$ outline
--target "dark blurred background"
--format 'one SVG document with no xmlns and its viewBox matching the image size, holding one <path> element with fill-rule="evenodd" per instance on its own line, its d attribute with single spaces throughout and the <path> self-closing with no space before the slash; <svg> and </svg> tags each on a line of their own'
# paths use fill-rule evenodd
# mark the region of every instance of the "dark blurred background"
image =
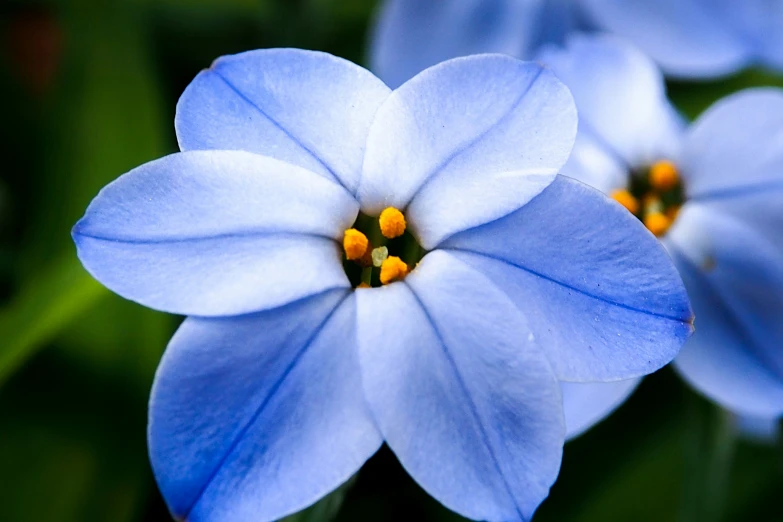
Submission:
<svg viewBox="0 0 783 522">
<path fill-rule="evenodd" d="M 177 150 L 172 120 L 178 96 L 197 72 L 219 56 L 255 48 L 288 46 L 324 50 L 365 65 L 366 36 L 376 3 L 370 0 L 76 0 L 56 2 L 0 2 L 0 150 L 2 157 L 0 188 L 0 522 L 170 521 L 154 482 L 146 455 L 146 408 L 149 389 L 159 357 L 180 319 L 153 312 L 110 294 L 80 269 L 69 230 L 101 187 L 134 166 Z M 705 501 L 720 506 L 724 521 L 783 521 L 783 450 L 776 443 L 741 439 L 737 444 L 721 445 L 719 425 L 724 414 L 690 391 L 669 368 L 645 380 L 631 399 L 612 417 L 567 446 L 560 478 L 535 521 L 698 521 Z M 290 519 L 315 522 L 336 511 L 336 521 L 459 520 L 425 495 L 407 476 L 385 448 L 368 463 L 343 496 Z M 673 100 L 692 118 L 721 96 L 750 85 L 783 85 L 782 80 L 756 70 L 718 83 L 670 85 Z M 715 468 L 715 448 L 723 451 L 728 487 L 709 489 L 723 477 Z"/>
</svg>

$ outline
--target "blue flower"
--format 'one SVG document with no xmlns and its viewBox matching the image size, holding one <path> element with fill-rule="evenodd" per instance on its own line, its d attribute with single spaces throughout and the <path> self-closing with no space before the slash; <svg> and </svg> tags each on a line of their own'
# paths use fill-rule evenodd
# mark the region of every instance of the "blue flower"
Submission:
<svg viewBox="0 0 783 522">
<path fill-rule="evenodd" d="M 657 62 L 667 75 L 690 78 L 711 77 L 726 75 L 748 66 L 757 64 L 783 70 L 783 2 L 776 0 L 712 0 L 707 2 L 697 0 L 580 0 L 584 8 L 596 23 L 604 29 L 628 38 Z"/>
<path fill-rule="evenodd" d="M 605 0 L 386 0 L 382 5 L 371 39 L 371 68 L 391 86 L 399 85 L 423 69 L 446 59 L 480 53 L 497 52 L 525 59 L 532 59 L 542 45 L 561 44 L 569 34 L 599 30 L 618 34 L 630 40 L 655 60 L 667 75 L 689 78 L 715 77 L 729 74 L 748 66 L 757 65 L 783 70 L 783 2 L 775 0 Z"/>
<path fill-rule="evenodd" d="M 382 5 L 372 35 L 370 56 L 372 70 L 391 87 L 400 85 L 419 72 L 442 61 L 456 57 L 489 52 L 502 53 L 524 59 L 531 59 L 542 44 L 562 43 L 566 35 L 579 30 L 586 30 L 592 27 L 578 1 L 543 0 L 387 0 Z"/>
<path fill-rule="evenodd" d="M 571 95 L 550 71 L 497 54 L 458 59 L 430 68 L 393 92 L 365 69 L 323 53 L 294 50 L 263 50 L 221 58 L 192 82 L 177 105 L 176 130 L 182 152 L 141 166 L 103 188 L 73 231 L 81 261 L 95 277 L 119 294 L 153 308 L 189 316 L 172 339 L 157 372 L 150 402 L 149 443 L 152 467 L 173 515 L 193 521 L 272 521 L 313 503 L 351 477 L 385 440 L 417 483 L 446 506 L 474 520 L 528 520 L 557 476 L 565 434 L 559 381 L 615 381 L 649 373 L 670 361 L 691 332 L 692 315 L 682 282 L 660 243 L 636 219 L 600 192 L 556 173 L 569 157 L 578 123 Z M 361 272 L 362 285 L 350 273 Z"/>
<path fill-rule="evenodd" d="M 783 414 L 783 243 L 783 91 L 772 89 L 748 89 L 720 101 L 688 128 L 666 99 L 664 81 L 656 66 L 640 52 L 614 37 L 573 37 L 565 50 L 549 49 L 541 57 L 571 89 L 580 113 L 579 131 L 572 156 L 561 172 L 615 196 L 659 235 L 681 272 L 697 315 L 697 330 L 675 361 L 675 367 L 691 385 L 726 408 L 744 415 L 771 418 Z"/>
</svg>

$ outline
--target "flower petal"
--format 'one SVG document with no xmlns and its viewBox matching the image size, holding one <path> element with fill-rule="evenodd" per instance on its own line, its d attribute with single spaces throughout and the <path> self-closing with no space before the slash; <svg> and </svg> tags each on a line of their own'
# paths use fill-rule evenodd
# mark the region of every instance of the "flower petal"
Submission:
<svg viewBox="0 0 783 522">
<path fill-rule="evenodd" d="M 405 468 L 424 489 L 449 508 L 469 518 L 492 521 L 528 520 L 549 490 L 559 471 L 564 431 L 559 385 L 528 331 L 525 319 L 490 281 L 444 252 L 436 251 L 427 255 L 405 281 L 378 289 L 357 291 L 360 358 L 365 392 L 382 434 Z"/>
<path fill-rule="evenodd" d="M 516 0 L 466 0 L 446 2 L 439 0 L 385 0 L 373 31 L 371 54 L 372 69 L 390 86 L 397 87 L 421 71 L 442 61 L 461 56 L 491 52 L 501 53 L 516 56 L 524 56 L 534 31 L 534 25 L 544 0 L 520 2 Z"/>
<path fill-rule="evenodd" d="M 681 159 L 683 174 L 686 178 L 686 187 L 689 198 L 702 200 L 730 197 L 751 191 L 762 193 L 771 189 L 783 190 L 783 90 L 770 88 L 757 88 L 741 91 L 718 102 L 696 121 L 687 134 Z"/>
<path fill-rule="evenodd" d="M 628 38 L 656 61 L 668 75 L 683 77 L 712 77 L 728 74 L 748 64 L 753 58 L 751 46 L 745 41 L 730 21 L 721 17 L 715 7 L 715 2 L 703 2 L 692 0 L 582 0 L 584 6 L 598 24 L 611 32 Z M 734 9 L 741 9 L 743 2 L 730 1 Z"/>
<path fill-rule="evenodd" d="M 374 216 L 388 206 L 406 209 L 412 229 L 425 249 L 431 249 L 451 233 L 495 219 L 521 206 L 549 183 L 568 158 L 576 132 L 576 111 L 568 89 L 548 71 L 533 63 L 522 62 L 501 55 L 480 55 L 448 61 L 425 71 L 395 91 L 380 108 L 369 134 L 363 175 L 358 194 L 364 212 Z"/>
<path fill-rule="evenodd" d="M 664 79 L 655 64 L 637 49 L 619 38 L 606 35 L 586 36 L 579 35 L 570 37 L 565 48 L 551 48 L 538 55 L 572 91 L 579 113 L 579 137 L 574 154 L 561 172 L 602 190 L 623 188 L 627 185 L 629 169 L 647 166 L 661 159 L 676 159 L 684 123 L 666 98 Z M 605 163 L 585 161 L 585 157 L 591 158 L 595 155 L 579 150 L 582 146 L 591 150 L 597 147 L 603 150 L 605 156 L 623 165 L 623 176 L 616 180 L 617 170 L 610 168 L 607 172 Z M 616 179 L 604 181 L 601 177 L 611 176 Z"/>
<path fill-rule="evenodd" d="M 548 188 L 521 209 L 499 220 L 454 236 L 441 245 L 492 279 L 530 320 L 530 327 L 550 360 L 559 378 L 566 381 L 607 381 L 625 379 L 650 373 L 669 362 L 692 331 L 692 315 L 681 279 L 662 246 L 634 216 L 599 192 L 569 178 L 559 176 Z"/>
<path fill-rule="evenodd" d="M 756 43 L 761 61 L 767 65 L 779 70 L 783 69 L 783 33 L 780 29 L 783 25 L 783 3 L 777 2 L 769 2 L 765 0 L 753 0 L 748 2 L 743 2 L 743 11 L 744 21 L 743 25 L 753 37 L 757 38 Z"/>
<path fill-rule="evenodd" d="M 752 350 L 753 341 L 748 338 L 747 333 L 706 282 L 698 271 L 687 262 L 681 262 L 680 266 L 688 286 L 688 290 L 695 308 L 698 312 L 698 334 L 688 341 L 674 363 L 675 368 L 694 388 L 725 407 L 744 414 L 762 416 L 775 416 L 783 414 L 783 380 L 762 363 Z"/>
<path fill-rule="evenodd" d="M 733 411 L 762 416 L 783 414 L 783 353 L 780 349 L 783 339 L 783 323 L 779 320 L 783 306 L 783 251 L 760 232 L 730 214 L 718 214 L 710 206 L 687 204 L 666 239 L 683 276 L 697 314 L 697 332 L 677 360 L 679 369 L 695 387 Z"/>
<path fill-rule="evenodd" d="M 221 57 L 197 76 L 180 98 L 175 121 L 179 143 L 182 150 L 209 149 L 245 150 L 277 158 L 308 169 L 339 182 L 353 193 L 359 180 L 367 133 L 375 112 L 391 90 L 368 71 L 350 62 L 325 53 L 292 49 L 268 49 Z"/>
<path fill-rule="evenodd" d="M 737 427 L 742 436 L 755 442 L 770 445 L 775 443 L 781 435 L 780 422 L 780 418 L 756 417 L 740 415 L 737 419 Z"/>
<path fill-rule="evenodd" d="M 157 373 L 150 403 L 149 445 L 152 465 L 162 492 L 174 516 L 185 520 L 273 521 L 308 506 L 347 480 L 379 447 L 382 441 L 365 403 L 355 348 L 355 300 L 350 294 L 338 289 L 266 312 L 234 318 L 188 318 L 169 344 Z"/>
<path fill-rule="evenodd" d="M 577 437 L 611 414 L 634 392 L 641 381 L 641 377 L 613 382 L 603 383 L 579 383 L 561 382 L 566 425 L 567 430 L 566 439 L 572 439 Z"/>
<path fill-rule="evenodd" d="M 169 156 L 134 169 L 103 189 L 74 228 L 73 234 L 81 261 L 92 275 L 118 294 L 156 309 L 187 315 L 232 315 L 271 308 L 328 289 L 350 285 L 341 266 L 338 241 L 359 212 L 357 203 L 342 187 L 296 166 L 246 152 L 216 151 L 196 151 Z"/>
</svg>

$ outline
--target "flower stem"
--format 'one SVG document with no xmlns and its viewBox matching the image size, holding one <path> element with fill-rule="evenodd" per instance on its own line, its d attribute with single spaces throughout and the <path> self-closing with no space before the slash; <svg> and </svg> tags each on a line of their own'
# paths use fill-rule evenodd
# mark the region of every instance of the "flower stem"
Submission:
<svg viewBox="0 0 783 522">
<path fill-rule="evenodd" d="M 682 506 L 681 522 L 721 522 L 725 516 L 725 508 L 731 480 L 731 474 L 737 439 L 736 419 L 733 415 L 719 407 L 694 396 L 688 409 L 689 413 L 690 426 L 686 449 L 685 493 Z"/>
</svg>

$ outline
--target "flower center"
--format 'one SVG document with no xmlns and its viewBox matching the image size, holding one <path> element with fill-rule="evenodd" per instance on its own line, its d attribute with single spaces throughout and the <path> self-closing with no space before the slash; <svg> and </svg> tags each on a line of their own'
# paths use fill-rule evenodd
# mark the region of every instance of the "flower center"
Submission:
<svg viewBox="0 0 783 522">
<path fill-rule="evenodd" d="M 425 252 L 407 229 L 405 217 L 401 211 L 389 206 L 377 218 L 371 217 L 360 213 L 352 228 L 344 232 L 343 245 L 345 256 L 343 265 L 352 285 L 358 288 L 376 287 L 403 279 L 423 256 Z"/>
<path fill-rule="evenodd" d="M 685 199 L 683 186 L 676 166 L 672 161 L 662 160 L 652 164 L 649 168 L 641 169 L 631 172 L 629 187 L 612 192 L 611 197 L 617 201 L 642 221 L 649 230 L 658 237 L 662 236 L 668 231 L 675 219 Z"/>
</svg>

